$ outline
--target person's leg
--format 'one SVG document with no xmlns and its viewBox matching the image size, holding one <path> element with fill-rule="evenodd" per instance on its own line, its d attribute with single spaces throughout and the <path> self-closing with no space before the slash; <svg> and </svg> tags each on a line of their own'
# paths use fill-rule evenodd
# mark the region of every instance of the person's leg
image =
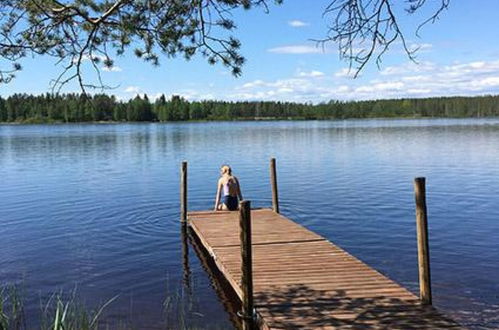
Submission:
<svg viewBox="0 0 499 330">
<path fill-rule="evenodd" d="M 230 209 L 230 205 L 229 201 L 230 203 L 229 197 L 231 196 L 226 196 L 228 195 L 224 196 L 223 195 L 221 206 L 221 210 L 224 210 L 225 211 Z"/>
</svg>

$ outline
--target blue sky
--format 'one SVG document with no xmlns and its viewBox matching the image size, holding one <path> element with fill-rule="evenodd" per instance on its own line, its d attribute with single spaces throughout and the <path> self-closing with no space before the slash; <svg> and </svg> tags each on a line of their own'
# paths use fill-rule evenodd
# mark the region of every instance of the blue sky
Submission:
<svg viewBox="0 0 499 330">
<path fill-rule="evenodd" d="M 499 94 L 499 21 L 496 16 L 499 11 L 499 1 L 491 0 L 460 1 L 454 0 L 438 21 L 423 28 L 418 38 L 415 34 L 415 28 L 430 12 L 425 10 L 418 15 L 409 15 L 402 12 L 401 21 L 409 45 L 420 48 L 417 54 L 418 64 L 412 63 L 398 46 L 393 47 L 385 57 L 379 70 L 373 61 L 368 65 L 358 78 L 353 79 L 348 71 L 348 63 L 340 60 L 335 43 L 331 44 L 322 52 L 310 39 L 323 37 L 327 30 L 328 19 L 321 16 L 329 1 L 319 0 L 285 0 L 283 5 L 271 6 L 268 14 L 258 8 L 248 11 L 238 11 L 233 14 L 238 27 L 235 33 L 242 43 L 242 52 L 247 60 L 240 78 L 233 77 L 226 68 L 219 65 L 211 66 L 200 56 L 190 61 L 162 58 L 160 67 L 156 68 L 137 59 L 131 54 L 116 58 L 114 71 L 102 72 L 105 83 L 118 87 L 107 92 L 124 100 L 139 94 L 146 93 L 153 99 L 161 94 L 169 95 L 178 94 L 191 100 L 208 99 L 241 100 L 277 100 L 316 103 L 332 99 L 351 100 L 405 97 L 414 97 Z M 5 96 L 18 92 L 39 94 L 50 91 L 50 81 L 61 72 L 62 66 L 55 66 L 53 59 L 35 58 L 22 62 L 24 69 L 12 83 L 0 86 L 0 95 Z M 63 92 L 79 92 L 77 85 L 69 85 Z M 400 6 L 403 1 L 393 1 Z"/>
</svg>

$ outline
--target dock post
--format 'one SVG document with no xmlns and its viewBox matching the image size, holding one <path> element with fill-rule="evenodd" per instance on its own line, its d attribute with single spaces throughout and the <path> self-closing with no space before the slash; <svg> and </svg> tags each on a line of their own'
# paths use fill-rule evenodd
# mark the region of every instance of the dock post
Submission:
<svg viewBox="0 0 499 330">
<path fill-rule="evenodd" d="M 187 222 L 181 222 L 180 227 L 181 225 L 181 231 L 182 253 L 183 275 L 183 282 L 190 294 L 191 292 L 191 288 L 190 277 L 191 273 L 190 269 L 189 260 L 188 229 L 188 225 Z"/>
<path fill-rule="evenodd" d="M 181 216 L 181 222 L 186 222 L 187 220 L 187 161 L 183 161 L 181 167 L 181 175 L 180 194 L 181 206 L 180 210 Z"/>
<path fill-rule="evenodd" d="M 242 316 L 243 330 L 253 330 L 254 326 L 254 318 L 253 289 L 252 266 L 252 250 L 251 227 L 251 205 L 250 201 L 244 201 L 240 201 L 239 208 L 240 236 L 241 248 L 241 259 L 242 275 L 241 279 L 242 299 Z"/>
<path fill-rule="evenodd" d="M 428 231 L 426 199 L 425 178 L 423 177 L 414 178 L 414 185 L 416 208 L 417 239 L 418 247 L 418 264 L 419 274 L 420 294 L 420 298 L 423 304 L 432 305 L 432 300 L 431 283 L 429 254 Z"/>
<path fill-rule="evenodd" d="M 278 190 L 277 183 L 276 164 L 276 160 L 275 158 L 271 158 L 270 163 L 270 172 L 272 191 L 272 203 L 274 212 L 279 213 L 279 209 Z"/>
</svg>

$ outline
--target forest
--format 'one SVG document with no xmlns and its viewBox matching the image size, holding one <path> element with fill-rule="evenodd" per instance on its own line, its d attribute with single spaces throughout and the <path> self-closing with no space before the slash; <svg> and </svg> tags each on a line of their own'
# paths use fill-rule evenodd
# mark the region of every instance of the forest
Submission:
<svg viewBox="0 0 499 330">
<path fill-rule="evenodd" d="M 59 123 L 82 122 L 151 122 L 221 120 L 241 120 L 284 119 L 288 120 L 370 118 L 409 118 L 432 117 L 486 117 L 499 116 L 499 95 L 494 95 L 467 97 L 445 97 L 386 99 L 362 101 L 340 101 L 334 100 L 318 104 L 271 101 L 240 101 L 234 102 L 205 100 L 207 101 L 189 101 L 179 96 L 173 96 L 168 99 L 163 95 L 152 102 L 145 93 L 126 101 L 119 100 L 113 96 L 102 94 L 87 96 L 80 94 L 48 94 L 41 95 L 14 94 L 6 98 L 0 97 L 0 122 L 15 123 Z"/>
</svg>

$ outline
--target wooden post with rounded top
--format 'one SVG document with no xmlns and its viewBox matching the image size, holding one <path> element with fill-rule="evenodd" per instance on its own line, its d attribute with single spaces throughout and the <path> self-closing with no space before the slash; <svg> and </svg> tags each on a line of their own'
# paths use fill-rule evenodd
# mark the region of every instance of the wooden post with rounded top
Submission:
<svg viewBox="0 0 499 330">
<path fill-rule="evenodd" d="M 271 158 L 270 163 L 270 173 L 272 192 L 272 200 L 273 210 L 277 213 L 279 213 L 279 207 L 278 192 L 277 181 L 276 166 L 276 162 L 275 158 Z"/>
<path fill-rule="evenodd" d="M 428 237 L 428 232 L 427 213 L 426 200 L 425 177 L 419 177 L 414 179 L 414 185 L 416 208 L 417 241 L 418 245 L 418 264 L 419 274 L 420 294 L 420 298 L 423 304 L 431 305 L 432 303 L 431 281 L 430 270 L 429 248 Z"/>
<path fill-rule="evenodd" d="M 181 219 L 182 223 L 187 221 L 187 161 L 183 161 L 181 167 L 181 174 L 180 195 L 180 199 L 181 203 L 180 207 Z"/>
<path fill-rule="evenodd" d="M 254 326 L 254 318 L 253 289 L 252 264 L 252 250 L 251 227 L 251 205 L 250 201 L 243 200 L 239 204 L 240 241 L 241 243 L 241 263 L 242 275 L 241 279 L 242 299 L 242 311 L 241 315 L 243 326 L 243 330 L 253 330 Z"/>
</svg>

